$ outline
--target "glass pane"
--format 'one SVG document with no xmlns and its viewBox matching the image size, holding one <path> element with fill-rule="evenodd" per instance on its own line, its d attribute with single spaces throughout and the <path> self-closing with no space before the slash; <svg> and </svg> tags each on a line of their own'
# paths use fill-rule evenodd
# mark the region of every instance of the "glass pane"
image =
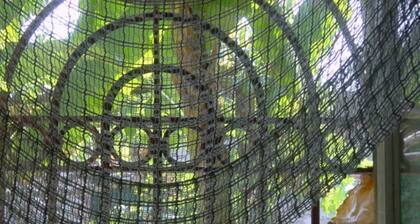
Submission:
<svg viewBox="0 0 420 224">
<path fill-rule="evenodd" d="M 400 187 L 401 185 L 401 223 L 408 224 L 414 224 L 419 222 L 420 218 L 420 170 L 420 132 L 419 123 L 420 115 L 415 112 L 411 112 L 409 121 L 404 126 L 404 139 L 403 158 L 401 162 L 402 170 Z"/>
</svg>

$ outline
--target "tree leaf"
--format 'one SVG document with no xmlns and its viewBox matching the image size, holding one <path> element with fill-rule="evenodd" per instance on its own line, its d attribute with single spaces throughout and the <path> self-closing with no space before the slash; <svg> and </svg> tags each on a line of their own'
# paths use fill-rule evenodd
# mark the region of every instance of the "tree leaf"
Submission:
<svg viewBox="0 0 420 224">
<path fill-rule="evenodd" d="M 319 0 L 307 0 L 300 6 L 299 11 L 295 20 L 292 26 L 293 30 L 294 29 L 300 44 L 305 54 L 309 59 L 311 64 L 317 62 L 326 50 L 331 46 L 333 38 L 338 30 L 338 25 L 334 23 L 333 17 L 328 8 L 325 4 L 325 1 Z"/>
<path fill-rule="evenodd" d="M 0 2 L 0 30 L 4 29 L 7 25 L 17 17 L 19 16 L 23 7 L 27 1 L 28 0 L 13 0 L 15 1 L 7 0 L 3 0 L 1 1 Z"/>
</svg>

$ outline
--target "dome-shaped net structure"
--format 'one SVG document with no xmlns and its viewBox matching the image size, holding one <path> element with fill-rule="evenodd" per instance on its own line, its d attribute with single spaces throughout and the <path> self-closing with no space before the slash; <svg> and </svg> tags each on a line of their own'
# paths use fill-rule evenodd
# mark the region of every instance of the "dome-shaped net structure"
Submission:
<svg viewBox="0 0 420 224">
<path fill-rule="evenodd" d="M 374 0 L 184 0 L 163 1 L 119 0 L 3 0 L 0 4 L 1 121 L 0 192 L 1 219 L 7 223 L 290 223 L 352 170 L 398 122 L 402 114 L 413 106 L 420 94 L 419 9 L 418 1 Z"/>
</svg>

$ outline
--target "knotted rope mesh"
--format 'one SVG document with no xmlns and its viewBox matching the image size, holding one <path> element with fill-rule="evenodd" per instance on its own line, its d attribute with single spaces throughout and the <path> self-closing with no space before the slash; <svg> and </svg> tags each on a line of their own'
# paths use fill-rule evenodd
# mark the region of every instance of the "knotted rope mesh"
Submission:
<svg viewBox="0 0 420 224">
<path fill-rule="evenodd" d="M 119 0 L 5 0 L 0 3 L 1 111 L 1 183 L 0 192 L 1 220 L 7 223 L 291 223 L 355 167 L 398 122 L 404 112 L 410 109 L 419 98 L 420 89 L 419 60 L 419 5 L 417 1 L 353 0 L 236 0 L 232 1 L 216 0 L 155 1 Z"/>
</svg>

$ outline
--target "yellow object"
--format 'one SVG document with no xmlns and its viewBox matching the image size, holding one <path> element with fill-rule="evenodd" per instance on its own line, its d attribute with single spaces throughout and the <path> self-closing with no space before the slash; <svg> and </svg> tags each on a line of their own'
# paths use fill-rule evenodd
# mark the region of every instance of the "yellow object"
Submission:
<svg viewBox="0 0 420 224">
<path fill-rule="evenodd" d="M 358 185 L 348 192 L 348 196 L 337 210 L 337 215 L 331 221 L 331 223 L 338 224 L 347 224 L 354 223 L 367 224 L 374 223 L 374 182 L 372 174 L 361 174 L 357 175 L 360 181 Z"/>
</svg>

